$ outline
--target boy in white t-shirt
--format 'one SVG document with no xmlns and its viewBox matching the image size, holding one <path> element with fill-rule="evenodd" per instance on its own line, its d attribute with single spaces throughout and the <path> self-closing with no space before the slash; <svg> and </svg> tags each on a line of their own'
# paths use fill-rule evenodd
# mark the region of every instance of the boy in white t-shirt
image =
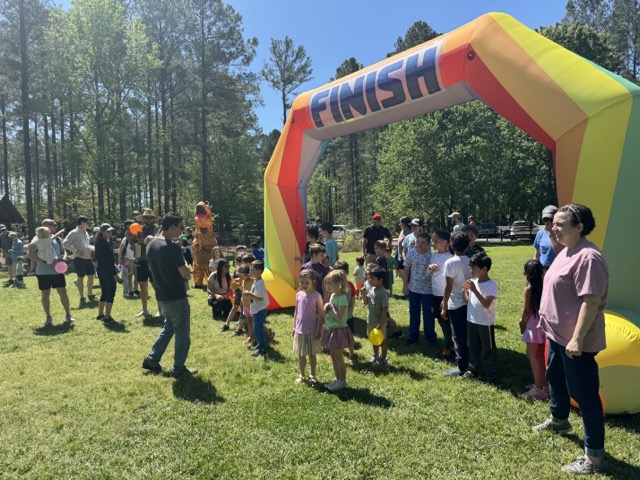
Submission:
<svg viewBox="0 0 640 480">
<path fill-rule="evenodd" d="M 431 238 L 431 242 L 435 250 L 432 254 L 429 267 L 431 272 L 432 292 L 432 310 L 434 317 L 438 322 L 443 332 L 444 346 L 439 358 L 450 361 L 454 358 L 454 345 L 451 324 L 449 320 L 442 317 L 441 312 L 441 307 L 446 285 L 446 278 L 444 272 L 444 268 L 445 262 L 454 256 L 449 251 L 449 246 L 451 235 L 447 230 L 440 229 L 435 231 Z"/>
<path fill-rule="evenodd" d="M 463 290 L 465 282 L 472 277 L 469 265 L 469 259 L 464 253 L 469 244 L 469 239 L 465 233 L 457 232 L 451 236 L 451 245 L 454 251 L 454 257 L 447 260 L 444 265 L 444 273 L 446 280 L 445 289 L 441 306 L 441 317 L 450 320 L 453 333 L 454 345 L 457 365 L 456 369 L 446 371 L 444 374 L 450 376 L 461 376 L 466 372 L 469 362 L 469 352 L 467 342 L 467 303 L 463 296 Z"/>
<path fill-rule="evenodd" d="M 487 276 L 492 264 L 491 259 L 484 253 L 477 253 L 471 257 L 470 262 L 471 271 L 474 278 L 466 281 L 464 285 L 463 296 L 468 303 L 467 316 L 469 359 L 468 369 L 462 377 L 471 378 L 476 377 L 481 363 L 484 369 L 486 383 L 495 385 L 497 381 L 497 352 L 494 329 L 495 317 L 495 301 L 498 295 L 498 285 Z"/>
</svg>

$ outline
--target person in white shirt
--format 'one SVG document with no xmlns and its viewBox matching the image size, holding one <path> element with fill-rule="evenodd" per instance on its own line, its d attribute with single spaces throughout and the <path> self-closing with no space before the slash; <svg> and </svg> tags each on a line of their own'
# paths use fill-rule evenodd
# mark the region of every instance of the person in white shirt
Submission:
<svg viewBox="0 0 640 480">
<path fill-rule="evenodd" d="M 435 250 L 432 254 L 429 268 L 431 272 L 432 292 L 432 309 L 434 317 L 438 322 L 443 332 L 444 347 L 439 357 L 446 360 L 452 360 L 454 353 L 454 345 L 451 324 L 450 320 L 442 317 L 441 312 L 441 306 L 446 286 L 446 277 L 444 273 L 444 266 L 446 261 L 454 256 L 449 252 L 449 247 L 451 235 L 447 230 L 440 229 L 435 231 L 431 238 L 431 242 Z"/>
<path fill-rule="evenodd" d="M 85 216 L 80 216 L 77 220 L 77 227 L 70 232 L 63 241 L 64 248 L 72 252 L 74 266 L 77 276 L 75 283 L 78 289 L 80 297 L 80 303 L 85 304 L 87 300 L 92 301 L 97 298 L 93 293 L 93 283 L 96 272 L 92 257 L 94 249 L 90 242 L 90 238 L 87 229 L 89 226 L 89 219 Z M 87 277 L 87 298 L 85 298 L 84 291 L 84 278 Z"/>
<path fill-rule="evenodd" d="M 447 376 L 462 376 L 468 367 L 469 359 L 469 354 L 467 342 L 467 303 L 463 297 L 464 284 L 471 276 L 469 264 L 469 259 L 464 253 L 469 244 L 469 239 L 464 233 L 455 233 L 451 239 L 451 244 L 454 251 L 454 256 L 446 261 L 444 267 L 444 273 L 446 280 L 446 284 L 441 307 L 441 317 L 450 320 L 453 332 L 455 353 L 458 368 L 444 372 Z"/>
<path fill-rule="evenodd" d="M 467 371 L 463 374 L 463 378 L 472 378 L 478 376 L 479 366 L 483 366 L 486 382 L 495 385 L 497 381 L 497 352 L 494 327 L 495 321 L 495 301 L 498 295 L 498 285 L 487 276 L 493 261 L 484 253 L 476 253 L 470 260 L 471 272 L 474 278 L 466 281 L 464 285 L 463 296 L 468 303 L 467 314 L 467 320 L 469 356 L 469 363 Z"/>
</svg>

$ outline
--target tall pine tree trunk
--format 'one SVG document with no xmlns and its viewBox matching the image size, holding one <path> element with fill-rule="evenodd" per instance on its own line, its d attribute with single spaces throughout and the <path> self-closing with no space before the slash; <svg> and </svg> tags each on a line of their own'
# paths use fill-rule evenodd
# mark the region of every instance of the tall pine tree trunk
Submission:
<svg viewBox="0 0 640 480">
<path fill-rule="evenodd" d="M 153 154 L 152 131 L 153 121 L 151 103 L 151 98 L 149 95 L 147 98 L 147 168 L 148 178 L 149 200 L 149 206 L 152 210 L 154 207 L 154 189 L 153 166 Z M 137 207 L 143 207 L 140 203 Z"/>
<path fill-rule="evenodd" d="M 38 144 L 38 118 L 37 114 L 34 114 L 34 154 L 33 158 L 34 176 L 34 212 L 39 213 L 41 201 L 40 180 L 40 172 Z"/>
<path fill-rule="evenodd" d="M 27 219 L 29 234 L 30 237 L 35 233 L 35 220 L 32 191 L 32 175 L 31 170 L 30 147 L 29 120 L 29 69 L 27 49 L 28 45 L 26 17 L 26 6 L 24 1 L 19 2 L 19 20 L 20 62 L 20 75 L 22 118 L 23 154 L 25 173 L 25 192 L 27 208 Z"/>
<path fill-rule="evenodd" d="M 9 177 L 8 154 L 7 129 L 6 124 L 6 106 L 7 98 L 6 94 L 2 94 L 0 101 L 0 106 L 2 118 L 2 128 L 3 150 L 3 174 L 4 194 L 10 196 L 9 185 Z"/>
<path fill-rule="evenodd" d="M 49 127 L 46 113 L 43 117 L 44 140 L 45 152 L 45 161 L 47 197 L 47 204 L 48 218 L 54 218 L 54 198 L 55 180 L 53 173 L 50 152 Z"/>
</svg>

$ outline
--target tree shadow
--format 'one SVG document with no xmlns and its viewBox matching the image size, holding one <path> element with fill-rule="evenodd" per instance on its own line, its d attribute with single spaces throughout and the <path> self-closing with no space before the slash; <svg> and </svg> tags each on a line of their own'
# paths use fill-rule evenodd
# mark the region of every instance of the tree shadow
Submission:
<svg viewBox="0 0 640 480">
<path fill-rule="evenodd" d="M 372 393 L 370 389 L 366 388 L 355 388 L 349 387 L 333 392 L 328 391 L 319 383 L 315 388 L 321 389 L 328 394 L 334 395 L 342 401 L 355 401 L 364 405 L 367 405 L 378 408 L 388 409 L 393 406 L 393 402 L 386 398 Z"/>
<path fill-rule="evenodd" d="M 142 325 L 145 327 L 162 327 L 164 324 L 164 318 L 162 317 L 158 317 L 152 316 L 154 317 L 144 317 L 143 320 Z"/>
<path fill-rule="evenodd" d="M 122 333 L 126 334 L 131 332 L 128 330 L 123 322 L 119 322 L 115 321 L 112 323 L 105 323 L 103 324 L 106 329 L 112 332 L 117 333 Z"/>
<path fill-rule="evenodd" d="M 34 335 L 41 336 L 53 336 L 65 334 L 70 332 L 74 330 L 74 323 L 65 322 L 64 323 L 50 326 L 42 327 L 34 329 Z"/>
<path fill-rule="evenodd" d="M 214 386 L 210 381 L 206 381 L 197 375 L 189 376 L 184 376 L 176 378 L 173 384 L 173 393 L 175 397 L 189 402 L 210 404 L 221 403 L 225 401 L 224 397 L 219 396 Z"/>
</svg>

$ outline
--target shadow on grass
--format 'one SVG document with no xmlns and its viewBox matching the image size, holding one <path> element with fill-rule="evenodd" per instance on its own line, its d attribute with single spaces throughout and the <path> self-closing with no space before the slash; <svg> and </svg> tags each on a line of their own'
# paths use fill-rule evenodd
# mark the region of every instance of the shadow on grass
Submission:
<svg viewBox="0 0 640 480">
<path fill-rule="evenodd" d="M 218 395 L 215 386 L 209 381 L 205 381 L 197 375 L 189 376 L 178 377 L 173 384 L 173 393 L 176 398 L 192 402 L 211 404 L 225 402 L 224 398 Z"/>
<path fill-rule="evenodd" d="M 385 376 L 391 374 L 398 375 L 396 374 L 404 375 L 408 375 L 411 379 L 416 381 L 428 379 L 428 376 L 411 368 L 404 366 L 389 365 L 385 367 L 376 366 L 368 362 L 364 362 L 360 363 L 354 363 L 351 367 L 352 370 L 359 372 L 366 372 L 371 373 L 375 376 Z"/>
<path fill-rule="evenodd" d="M 131 332 L 128 330 L 123 322 L 119 322 L 115 321 L 112 323 L 105 323 L 103 324 L 106 329 L 112 332 L 117 333 L 122 333 L 126 334 Z"/>
<path fill-rule="evenodd" d="M 637 434 L 640 434 L 640 414 L 636 414 L 632 415 L 610 416 L 605 416 L 605 423 L 610 427 L 615 427 L 631 431 Z M 636 477 L 640 479 L 640 476 Z"/>
<path fill-rule="evenodd" d="M 44 327 L 34 329 L 34 335 L 41 336 L 53 336 L 65 334 L 70 332 L 74 330 L 74 324 L 66 322 L 65 323 Z"/>
<path fill-rule="evenodd" d="M 162 317 L 158 317 L 152 316 L 154 317 L 144 317 L 143 320 L 142 325 L 145 327 L 162 327 L 164 324 L 164 318 Z"/>
<path fill-rule="evenodd" d="M 288 359 L 273 347 L 273 344 L 278 342 L 271 341 L 270 344 L 271 346 L 267 349 L 266 358 L 267 361 L 279 363 L 283 363 Z"/>
<path fill-rule="evenodd" d="M 640 478 L 640 467 L 628 463 L 623 460 L 617 459 L 609 454 L 606 456 L 608 469 L 606 475 L 607 476 L 613 479 L 625 480 L 635 478 Z"/>
<path fill-rule="evenodd" d="M 361 404 L 379 408 L 388 409 L 393 406 L 393 402 L 386 398 L 372 393 L 370 389 L 366 388 L 353 388 L 349 387 L 335 392 L 331 392 L 327 390 L 320 384 L 317 388 L 323 390 L 328 394 L 333 394 L 342 401 L 355 401 L 361 403 Z"/>
<path fill-rule="evenodd" d="M 77 307 L 71 309 L 77 311 L 90 309 L 95 308 L 99 305 L 97 301 L 87 301 L 89 302 L 79 304 Z"/>
</svg>

